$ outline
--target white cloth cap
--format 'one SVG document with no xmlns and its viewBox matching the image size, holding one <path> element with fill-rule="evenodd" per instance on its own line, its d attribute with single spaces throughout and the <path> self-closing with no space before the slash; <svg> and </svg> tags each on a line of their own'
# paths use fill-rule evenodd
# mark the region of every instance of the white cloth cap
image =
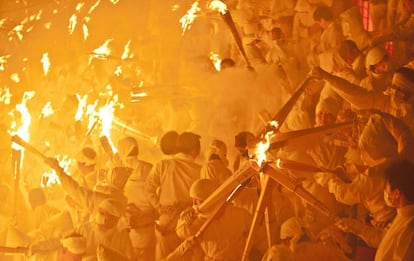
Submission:
<svg viewBox="0 0 414 261">
<path fill-rule="evenodd" d="M 87 244 L 86 238 L 84 236 L 80 235 L 71 235 L 67 237 L 62 239 L 61 242 L 62 246 L 67 249 L 72 253 L 75 254 L 82 254 L 86 252 Z"/>
<path fill-rule="evenodd" d="M 295 217 L 291 217 L 282 224 L 281 227 L 280 237 L 281 239 L 285 239 L 289 238 L 298 237 L 300 238 L 303 234 L 302 225 L 301 227 L 300 221 L 299 219 Z"/>
<path fill-rule="evenodd" d="M 365 65 L 368 70 L 371 65 L 375 65 L 377 64 L 383 59 L 386 54 L 387 56 L 387 52 L 384 48 L 378 47 L 372 47 L 368 52 L 366 56 Z"/>
<path fill-rule="evenodd" d="M 335 118 L 340 110 L 338 102 L 331 98 L 324 98 L 326 99 L 319 100 L 319 101 L 316 107 L 315 112 L 317 114 L 320 112 L 326 112 L 332 114 Z"/>
<path fill-rule="evenodd" d="M 216 189 L 218 187 L 218 183 L 210 179 L 197 179 L 191 186 L 189 192 L 190 197 L 194 199 L 197 199 L 203 201 L 209 197 Z"/>
</svg>

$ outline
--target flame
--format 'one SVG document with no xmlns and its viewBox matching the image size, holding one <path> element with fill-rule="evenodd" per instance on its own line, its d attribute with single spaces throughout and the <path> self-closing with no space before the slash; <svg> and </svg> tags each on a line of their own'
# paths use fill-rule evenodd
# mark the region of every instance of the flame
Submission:
<svg viewBox="0 0 414 261">
<path fill-rule="evenodd" d="M 281 162 L 280 158 L 279 157 L 276 161 L 276 167 L 280 169 L 282 169 Z"/>
<path fill-rule="evenodd" d="M 46 76 L 48 74 L 50 66 L 50 62 L 47 51 L 46 53 L 44 53 L 40 61 L 42 62 L 43 66 L 44 75 Z"/>
<path fill-rule="evenodd" d="M 86 115 L 88 115 L 88 123 L 87 132 L 85 133 L 90 133 L 94 127 L 94 126 L 99 118 L 97 114 L 95 112 L 98 102 L 98 100 L 95 100 L 95 102 L 86 106 Z"/>
<path fill-rule="evenodd" d="M 10 77 L 10 79 L 16 83 L 19 83 L 20 82 L 20 78 L 18 74 L 19 73 L 13 73 Z"/>
<path fill-rule="evenodd" d="M 215 67 L 216 71 L 220 71 L 221 69 L 221 60 L 220 55 L 212 52 L 210 52 L 210 57 L 209 57 L 210 59 L 213 63 Z"/>
<path fill-rule="evenodd" d="M 40 184 L 41 188 L 50 187 L 54 184 L 61 184 L 60 180 L 57 175 L 55 170 L 51 169 L 43 174 L 41 178 Z M 56 155 L 55 158 L 59 161 L 59 165 L 64 169 L 65 173 L 66 173 L 70 175 L 69 171 L 69 167 L 70 167 L 73 161 L 73 159 L 68 157 L 67 155 Z"/>
<path fill-rule="evenodd" d="M 84 5 L 84 3 L 82 2 L 80 3 L 78 3 L 75 9 L 77 9 L 75 10 L 79 12 Z"/>
<path fill-rule="evenodd" d="M 197 12 L 198 12 L 201 10 L 198 6 L 200 1 L 196 0 L 192 5 L 190 9 L 187 12 L 179 21 L 181 23 L 182 29 L 182 35 L 184 35 L 185 31 L 190 29 L 192 24 L 197 16 Z"/>
<path fill-rule="evenodd" d="M 227 11 L 227 7 L 225 3 L 219 0 L 212 0 L 209 4 L 209 9 L 217 11 L 221 13 L 221 14 L 225 14 Z"/>
<path fill-rule="evenodd" d="M 78 121 L 80 121 L 81 120 L 85 110 L 88 96 L 86 95 L 85 94 L 82 98 L 79 94 L 76 94 L 76 95 L 78 102 L 78 106 L 77 111 L 75 116 L 75 120 Z"/>
<path fill-rule="evenodd" d="M 93 51 L 93 55 L 91 55 L 89 62 L 91 62 L 91 59 L 94 57 L 102 59 L 106 59 L 111 53 L 111 51 L 108 46 L 109 44 L 113 39 L 107 39 L 104 44 L 97 48 Z"/>
<path fill-rule="evenodd" d="M 112 148 L 112 151 L 116 154 L 117 150 L 113 143 L 111 139 L 111 134 L 110 132 L 114 115 L 114 106 L 117 102 L 118 100 L 118 96 L 116 95 L 110 100 L 106 104 L 99 109 L 99 117 L 101 122 L 102 128 L 100 136 L 106 136 Z"/>
<path fill-rule="evenodd" d="M 52 107 L 52 105 L 50 101 L 48 101 L 42 109 L 41 112 L 41 117 L 44 118 L 45 118 L 51 115 L 55 112 Z"/>
<path fill-rule="evenodd" d="M 129 54 L 130 50 L 130 42 L 132 41 L 128 40 L 127 44 L 124 46 L 124 50 L 122 55 L 121 58 L 123 60 L 127 59 L 128 58 L 132 58 L 132 54 Z"/>
<path fill-rule="evenodd" d="M 97 0 L 97 2 L 92 6 L 91 7 L 88 12 L 88 14 L 90 14 L 97 8 L 101 1 L 102 0 Z"/>
<path fill-rule="evenodd" d="M 7 87 L 3 88 L 5 89 L 1 88 L 0 89 L 0 102 L 3 102 L 5 104 L 10 104 L 10 102 L 12 95 L 9 88 Z"/>
<path fill-rule="evenodd" d="M 28 100 L 29 100 L 34 97 L 35 92 L 33 91 L 27 91 L 29 92 L 24 92 L 21 103 L 16 105 L 15 110 L 19 112 L 20 114 L 20 118 L 19 125 L 16 121 L 16 117 L 14 117 L 9 133 L 12 135 L 17 135 L 27 142 L 29 141 L 30 136 L 29 132 L 29 128 L 31 123 L 31 116 L 29 111 L 26 105 Z M 13 143 L 12 144 L 12 148 L 18 150 L 23 150 L 23 149 L 20 145 Z M 22 162 L 23 160 L 23 152 L 22 154 Z"/>
<path fill-rule="evenodd" d="M 74 14 L 70 17 L 69 22 L 68 30 L 70 34 L 73 34 L 74 31 L 77 23 L 77 18 L 76 14 Z"/>
<path fill-rule="evenodd" d="M 7 64 L 7 59 L 12 55 L 3 55 L 5 56 L 0 56 L 0 71 L 4 71 L 5 69 L 4 65 Z"/>
<path fill-rule="evenodd" d="M 266 153 L 270 146 L 270 140 L 271 138 L 274 134 L 275 133 L 273 129 L 271 130 L 266 132 L 264 135 L 263 139 L 256 145 L 256 149 L 255 153 L 258 166 L 262 166 L 263 162 L 265 162 L 267 159 Z M 277 129 L 278 127 L 278 122 L 274 120 L 270 122 L 269 123 L 269 124 Z"/>
<path fill-rule="evenodd" d="M 85 39 L 86 41 L 89 35 L 89 31 L 88 28 L 86 24 L 83 24 L 82 28 L 83 30 L 84 41 Z"/>
</svg>

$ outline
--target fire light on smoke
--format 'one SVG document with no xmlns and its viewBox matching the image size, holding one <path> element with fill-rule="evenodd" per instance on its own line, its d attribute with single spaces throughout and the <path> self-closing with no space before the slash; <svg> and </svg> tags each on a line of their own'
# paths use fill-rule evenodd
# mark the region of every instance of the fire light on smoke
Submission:
<svg viewBox="0 0 414 261">
<path fill-rule="evenodd" d="M 201 9 L 197 6 L 199 5 L 199 1 L 195 1 L 187 12 L 179 21 L 181 23 L 182 29 L 182 35 L 184 35 L 185 31 L 189 30 L 190 29 L 192 24 L 197 16 L 197 14 Z"/>
<path fill-rule="evenodd" d="M 41 61 L 41 62 L 43 66 L 44 75 L 46 76 L 48 74 L 50 67 L 50 62 L 49 57 L 47 52 L 45 53 L 44 53 L 40 61 Z"/>
<path fill-rule="evenodd" d="M 54 184 L 61 184 L 60 180 L 57 175 L 55 170 L 51 169 L 43 174 L 41 178 L 40 184 L 41 188 L 50 187 Z M 70 175 L 72 173 L 69 173 L 69 169 L 73 161 L 73 159 L 68 157 L 67 155 L 56 155 L 55 158 L 59 161 L 59 165 L 64 169 L 65 173 L 69 174 Z"/>
<path fill-rule="evenodd" d="M 221 13 L 221 14 L 225 14 L 227 11 L 227 5 L 223 2 L 219 0 L 212 0 L 209 4 L 209 9 L 217 11 Z"/>
</svg>

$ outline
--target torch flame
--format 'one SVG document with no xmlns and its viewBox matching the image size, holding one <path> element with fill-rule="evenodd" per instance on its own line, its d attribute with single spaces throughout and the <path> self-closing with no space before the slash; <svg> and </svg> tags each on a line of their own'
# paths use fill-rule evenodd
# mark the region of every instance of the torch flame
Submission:
<svg viewBox="0 0 414 261">
<path fill-rule="evenodd" d="M 82 98 L 79 94 L 76 94 L 76 95 L 78 102 L 78 106 L 77 111 L 75 116 L 75 120 L 78 121 L 80 121 L 81 120 L 85 110 L 88 96 L 86 95 L 85 94 Z"/>
<path fill-rule="evenodd" d="M 26 105 L 28 100 L 29 100 L 34 96 L 35 92 L 34 91 L 24 92 L 21 103 L 16 105 L 15 110 L 16 108 L 16 111 L 20 112 L 21 118 L 21 122 L 19 127 L 17 123 L 15 118 L 13 122 L 12 122 L 10 134 L 13 135 L 17 135 L 27 142 L 29 141 L 30 136 L 29 132 L 29 128 L 31 123 L 31 116 L 29 111 Z M 23 149 L 20 145 L 13 143 L 12 144 L 12 148 L 18 150 L 23 150 Z M 22 154 L 22 160 L 23 158 L 23 152 Z"/>
<path fill-rule="evenodd" d="M 54 184 L 61 184 L 60 180 L 57 175 L 55 170 L 51 169 L 43 174 L 41 179 L 40 186 L 43 188 L 52 186 Z M 56 155 L 55 158 L 59 161 L 59 165 L 64 169 L 65 173 L 69 174 L 70 175 L 69 171 L 69 167 L 71 166 L 73 160 L 66 155 L 62 156 L 60 155 Z"/>
<path fill-rule="evenodd" d="M 102 0 L 97 0 L 97 2 L 89 9 L 88 13 L 90 14 L 97 8 L 101 1 Z"/>
<path fill-rule="evenodd" d="M 41 117 L 44 118 L 45 118 L 53 114 L 54 112 L 53 107 L 52 109 L 52 105 L 50 101 L 48 101 L 42 109 L 41 112 Z"/>
<path fill-rule="evenodd" d="M 212 52 L 210 52 L 210 57 L 209 57 L 210 59 L 213 63 L 215 67 L 216 71 L 220 71 L 221 69 L 221 60 L 220 55 Z"/>
<path fill-rule="evenodd" d="M 74 31 L 77 23 L 77 18 L 76 14 L 74 14 L 70 17 L 69 22 L 68 30 L 70 34 L 73 34 Z"/>
<path fill-rule="evenodd" d="M 267 159 L 266 153 L 270 146 L 270 142 L 271 138 L 274 134 L 274 129 L 267 131 L 264 135 L 263 139 L 256 145 L 256 149 L 255 154 L 256 152 L 256 158 L 258 166 L 262 166 L 263 162 L 265 162 Z M 268 123 L 272 126 L 276 129 L 278 128 L 278 122 L 274 120 Z"/>
<path fill-rule="evenodd" d="M 108 46 L 109 44 L 113 39 L 107 39 L 104 44 L 94 50 L 93 53 L 95 55 L 92 55 L 89 61 L 90 62 L 93 57 L 96 57 L 102 59 L 106 59 L 111 53 L 111 51 Z"/>
<path fill-rule="evenodd" d="M 5 104 L 10 104 L 10 102 L 12 95 L 9 88 L 7 87 L 3 88 L 5 89 L 1 88 L 0 89 L 0 102 L 3 102 Z"/>
<path fill-rule="evenodd" d="M 83 24 L 82 28 L 83 30 L 84 41 L 85 39 L 86 41 L 89 35 L 89 31 L 88 28 L 86 24 Z"/>
<path fill-rule="evenodd" d="M 47 51 L 46 53 L 44 53 L 40 61 L 42 62 L 43 66 L 44 75 L 46 76 L 48 74 L 50 66 L 50 62 Z"/>
<path fill-rule="evenodd" d="M 225 14 L 227 11 L 227 7 L 225 3 L 219 0 L 212 0 L 209 5 L 209 9 L 217 11 L 221 13 L 221 14 Z"/>
<path fill-rule="evenodd" d="M 129 39 L 127 43 L 124 47 L 124 50 L 122 55 L 121 58 L 123 60 L 127 59 L 128 58 L 132 58 L 132 54 L 130 54 L 130 47 L 129 49 L 131 41 Z"/>
<path fill-rule="evenodd" d="M 114 105 L 116 104 L 118 97 L 119 96 L 115 95 L 112 100 L 108 101 L 106 105 L 102 106 L 99 110 L 99 117 L 101 121 L 102 128 L 100 136 L 106 136 L 112 148 L 112 151 L 116 154 L 117 150 L 113 143 L 111 139 L 111 134 L 110 132 L 114 115 Z"/>
<path fill-rule="evenodd" d="M 181 23 L 182 29 L 182 35 L 184 35 L 185 31 L 190 29 L 192 24 L 197 16 L 197 12 L 198 12 L 201 10 L 198 6 L 200 1 L 196 0 L 192 5 L 190 9 L 187 12 L 179 21 Z"/>
</svg>

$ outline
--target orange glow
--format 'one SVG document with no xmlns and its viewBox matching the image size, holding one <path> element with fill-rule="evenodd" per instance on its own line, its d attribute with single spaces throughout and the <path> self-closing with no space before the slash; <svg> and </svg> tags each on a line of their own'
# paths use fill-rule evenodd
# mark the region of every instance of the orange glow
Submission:
<svg viewBox="0 0 414 261">
<path fill-rule="evenodd" d="M 201 9 L 197 6 L 199 5 L 199 1 L 195 1 L 187 12 L 179 21 L 181 23 L 182 29 L 182 35 L 184 35 L 185 31 L 189 30 L 190 29 L 192 24 L 197 16 L 197 14 Z"/>
</svg>

